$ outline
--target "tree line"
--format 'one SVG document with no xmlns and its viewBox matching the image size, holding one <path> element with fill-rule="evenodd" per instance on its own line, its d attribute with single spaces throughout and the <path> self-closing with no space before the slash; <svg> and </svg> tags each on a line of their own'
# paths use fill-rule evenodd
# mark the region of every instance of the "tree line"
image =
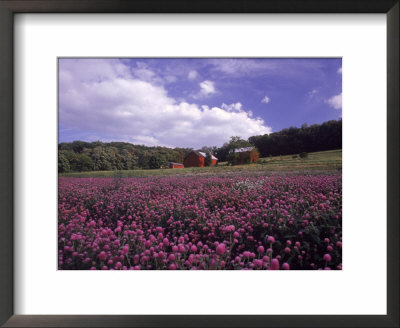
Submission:
<svg viewBox="0 0 400 328">
<path fill-rule="evenodd" d="M 182 163 L 185 156 L 191 149 L 185 148 L 150 147 L 122 142 L 116 142 L 104 143 L 100 141 L 93 142 L 75 141 L 71 143 L 60 143 L 58 146 L 58 168 L 60 173 L 72 171 L 96 171 L 119 170 L 146 169 L 152 169 L 167 166 L 169 161 Z"/>
<path fill-rule="evenodd" d="M 312 152 L 328 150 L 341 149 L 342 147 L 342 119 L 328 121 L 321 124 L 314 124 L 310 126 L 303 124 L 300 128 L 292 127 L 284 129 L 278 132 L 267 135 L 257 136 L 250 137 L 248 141 L 258 149 L 261 157 L 296 154 L 304 152 Z"/>
<path fill-rule="evenodd" d="M 68 143 L 63 142 L 58 145 L 58 169 L 60 173 L 74 171 L 130 170 L 135 169 L 154 169 L 168 166 L 168 162 L 174 162 L 183 163 L 185 157 L 193 148 L 184 148 L 152 147 L 121 142 L 113 142 L 107 143 L 99 141 L 93 142 L 76 141 Z M 301 128 L 291 127 L 268 135 L 252 136 L 247 141 L 238 136 L 234 136 L 221 147 L 204 146 L 199 150 L 208 154 L 210 153 L 216 156 L 219 162 L 229 161 L 233 149 L 255 146 L 262 157 L 328 150 L 342 149 L 342 119 L 309 126 L 303 124 Z"/>
</svg>

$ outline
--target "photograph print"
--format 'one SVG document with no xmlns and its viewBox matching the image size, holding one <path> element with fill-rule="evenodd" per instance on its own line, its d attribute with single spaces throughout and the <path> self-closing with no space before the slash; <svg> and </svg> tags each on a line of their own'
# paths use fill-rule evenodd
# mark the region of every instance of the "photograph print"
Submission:
<svg viewBox="0 0 400 328">
<path fill-rule="evenodd" d="M 342 270 L 342 58 L 58 58 L 58 270 Z"/>
</svg>

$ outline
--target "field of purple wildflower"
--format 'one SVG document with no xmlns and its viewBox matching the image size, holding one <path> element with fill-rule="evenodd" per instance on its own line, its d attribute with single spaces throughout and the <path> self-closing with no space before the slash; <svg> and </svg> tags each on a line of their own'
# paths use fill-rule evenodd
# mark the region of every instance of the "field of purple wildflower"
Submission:
<svg viewBox="0 0 400 328">
<path fill-rule="evenodd" d="M 189 176 L 135 178 L 59 178 L 58 231 L 58 268 L 62 270 L 211 270 L 227 269 L 232 270 L 248 269 L 271 270 L 342 270 L 342 182 L 340 173 L 313 175 L 299 174 L 285 175 L 211 176 L 207 177 Z"/>
</svg>

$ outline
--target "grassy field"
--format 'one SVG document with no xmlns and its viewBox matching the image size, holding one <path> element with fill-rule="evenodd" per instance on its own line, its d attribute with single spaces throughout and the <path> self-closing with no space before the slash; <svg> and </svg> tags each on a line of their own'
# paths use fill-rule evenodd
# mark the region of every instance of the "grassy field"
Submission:
<svg viewBox="0 0 400 328">
<path fill-rule="evenodd" d="M 341 170 L 342 166 L 342 150 L 328 151 L 309 153 L 307 158 L 302 159 L 298 156 L 295 158 L 291 155 L 261 158 L 257 164 L 253 164 L 232 166 L 228 166 L 226 162 L 223 162 L 218 165 L 213 167 L 174 169 L 162 169 L 144 170 L 140 169 L 136 170 L 107 171 L 74 172 L 61 174 L 58 176 L 69 177 L 139 177 L 156 176 L 179 175 L 197 175 L 224 174 L 246 172 L 259 172 L 272 173 L 276 172 L 303 173 L 316 173 L 320 172 Z"/>
</svg>

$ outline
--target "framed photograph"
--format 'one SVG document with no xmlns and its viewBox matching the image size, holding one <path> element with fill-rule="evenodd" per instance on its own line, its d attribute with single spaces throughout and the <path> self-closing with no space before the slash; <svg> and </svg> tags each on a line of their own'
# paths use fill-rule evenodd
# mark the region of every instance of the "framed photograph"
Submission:
<svg viewBox="0 0 400 328">
<path fill-rule="evenodd" d="M 315 326 L 399 327 L 399 290 L 398 286 L 399 106 L 399 1 L 314 1 L 306 2 L 288 1 L 210 3 L 113 1 L 0 1 L 1 44 L 1 173 L 0 268 L 0 322 L 4 327 L 55 326 L 94 327 L 101 326 L 251 326 L 280 327 Z"/>
</svg>

